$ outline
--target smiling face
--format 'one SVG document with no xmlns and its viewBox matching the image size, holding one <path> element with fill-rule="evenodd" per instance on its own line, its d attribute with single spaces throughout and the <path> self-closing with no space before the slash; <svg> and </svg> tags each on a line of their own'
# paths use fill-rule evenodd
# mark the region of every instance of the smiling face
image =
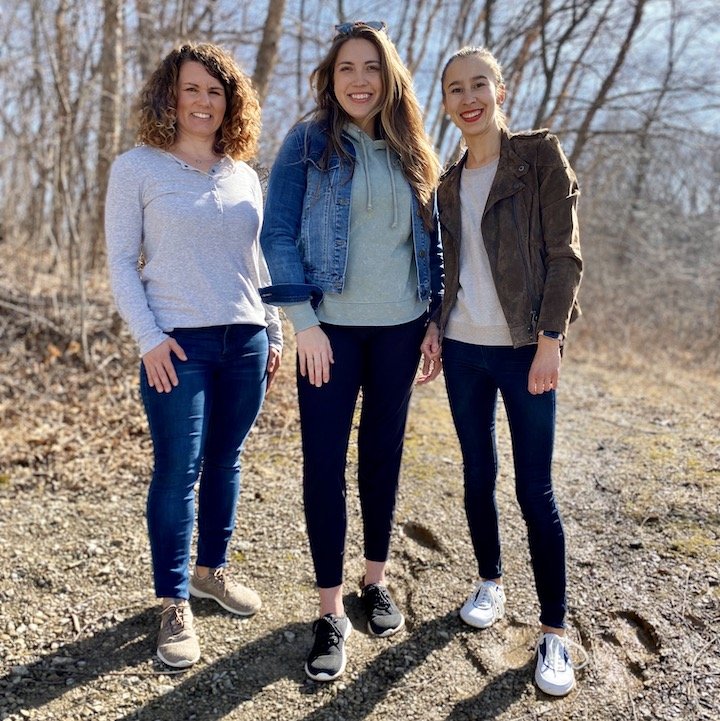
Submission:
<svg viewBox="0 0 720 721">
<path fill-rule="evenodd" d="M 350 119 L 370 136 L 374 138 L 374 117 L 383 100 L 383 86 L 380 56 L 377 48 L 370 41 L 359 38 L 348 39 L 340 48 L 333 68 L 333 91 L 338 102 Z"/>
<path fill-rule="evenodd" d="M 186 61 L 180 68 L 176 89 L 177 99 L 177 106 L 176 110 L 178 138 L 186 136 L 205 139 L 210 138 L 214 140 L 216 132 L 222 125 L 227 105 L 224 87 L 221 81 L 210 75 L 201 63 L 194 61 Z"/>
<path fill-rule="evenodd" d="M 499 118 L 499 106 L 504 101 L 505 95 L 504 85 L 497 85 L 494 71 L 488 63 L 475 54 L 457 58 L 450 63 L 446 70 L 443 82 L 443 105 L 452 122 L 459 128 L 466 139 L 477 138 L 499 132 L 501 125 Z"/>
</svg>

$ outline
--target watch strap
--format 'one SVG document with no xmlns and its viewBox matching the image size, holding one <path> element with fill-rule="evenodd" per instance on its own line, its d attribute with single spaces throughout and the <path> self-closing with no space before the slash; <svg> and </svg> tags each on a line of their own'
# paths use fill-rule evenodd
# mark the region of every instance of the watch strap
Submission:
<svg viewBox="0 0 720 721">
<path fill-rule="evenodd" d="M 562 344 L 563 338 L 563 334 L 559 332 L 555 331 L 546 330 L 542 330 L 538 332 L 538 336 L 542 336 L 557 340 Z"/>
</svg>

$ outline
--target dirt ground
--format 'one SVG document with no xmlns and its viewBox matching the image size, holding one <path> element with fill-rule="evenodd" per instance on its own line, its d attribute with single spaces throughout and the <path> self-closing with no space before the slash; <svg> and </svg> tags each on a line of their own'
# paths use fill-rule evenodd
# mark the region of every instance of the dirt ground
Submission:
<svg viewBox="0 0 720 721">
<path fill-rule="evenodd" d="M 507 429 L 500 414 L 501 477 L 499 487 L 508 606 L 506 618 L 488 631 L 475 631 L 461 623 L 457 610 L 471 588 L 476 573 L 462 505 L 462 468 L 442 381 L 418 389 L 412 403 L 392 554 L 391 587 L 407 618 L 407 630 L 389 639 L 377 641 L 364 632 L 355 591 L 361 568 L 360 531 L 353 462 L 348 471 L 350 518 L 347 557 L 347 607 L 356 629 L 348 642 L 348 668 L 341 680 L 327 686 L 307 681 L 302 669 L 316 603 L 301 506 L 299 445 L 291 352 L 246 449 L 238 526 L 232 545 L 232 569 L 262 594 L 265 608 L 253 619 L 239 620 L 207 601 L 193 601 L 203 656 L 189 671 L 172 672 L 153 657 L 158 615 L 152 592 L 143 507 L 150 470 L 150 448 L 137 391 L 136 364 L 128 338 L 102 329 L 90 337 L 94 369 L 82 370 L 76 345 L 28 335 L 7 320 L 0 337 L 0 720 L 30 719 L 320 721 L 392 720 L 453 721 L 557 719 L 561 720 L 720 719 L 720 380 L 680 367 L 662 369 L 628 358 L 596 358 L 571 345 L 560 390 L 555 479 L 567 536 L 571 632 L 591 656 L 589 665 L 578 673 L 578 688 L 563 700 L 546 697 L 532 683 L 538 611 L 530 570 L 524 526 L 514 499 Z"/>
</svg>

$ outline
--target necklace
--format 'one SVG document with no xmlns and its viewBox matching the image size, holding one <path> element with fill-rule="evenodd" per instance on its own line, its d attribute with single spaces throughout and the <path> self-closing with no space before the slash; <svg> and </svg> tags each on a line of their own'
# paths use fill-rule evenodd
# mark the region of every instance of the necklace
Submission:
<svg viewBox="0 0 720 721">
<path fill-rule="evenodd" d="M 207 170 L 217 163 L 220 158 L 221 157 L 214 153 L 209 157 L 198 157 L 179 148 L 176 148 L 171 152 L 184 162 L 198 169 Z"/>
</svg>

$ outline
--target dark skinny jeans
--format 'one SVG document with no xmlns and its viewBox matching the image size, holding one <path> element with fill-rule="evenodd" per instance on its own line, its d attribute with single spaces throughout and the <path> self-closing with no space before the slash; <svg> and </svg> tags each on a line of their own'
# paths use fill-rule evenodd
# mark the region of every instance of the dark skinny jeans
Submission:
<svg viewBox="0 0 720 721">
<path fill-rule="evenodd" d="M 516 494 L 527 528 L 531 560 L 540 606 L 540 622 L 549 626 L 563 629 L 566 610 L 566 580 L 564 532 L 552 488 L 551 469 L 554 439 L 556 398 L 554 391 L 532 396 L 527 389 L 528 375 L 536 349 L 535 344 L 515 349 L 508 346 L 482 346 L 446 339 L 443 343 L 443 360 L 447 391 L 464 461 L 465 505 L 472 541 L 481 578 L 492 579 L 502 576 L 501 552 L 495 491 L 498 466 L 496 443 L 496 407 L 498 391 L 502 394 L 510 427 L 515 473 Z"/>
</svg>

